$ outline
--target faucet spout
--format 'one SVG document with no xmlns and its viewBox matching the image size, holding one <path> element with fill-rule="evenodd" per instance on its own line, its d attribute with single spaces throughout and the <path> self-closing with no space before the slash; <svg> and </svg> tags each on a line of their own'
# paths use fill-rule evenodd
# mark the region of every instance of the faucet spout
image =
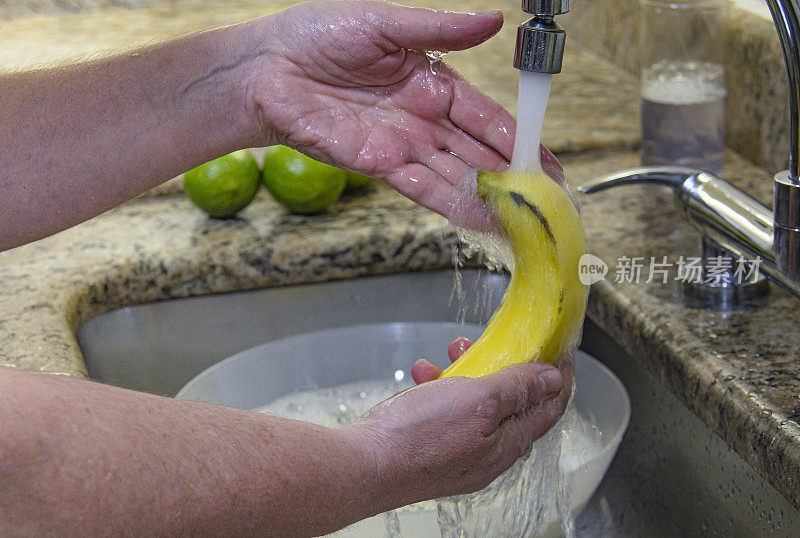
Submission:
<svg viewBox="0 0 800 538">
<path fill-rule="evenodd" d="M 515 68 L 526 71 L 555 74 L 561 71 L 566 34 L 554 21 L 554 16 L 568 12 L 570 5 L 569 0 L 522 0 L 522 10 L 535 16 L 518 27 L 516 46 L 513 64 Z"/>
</svg>

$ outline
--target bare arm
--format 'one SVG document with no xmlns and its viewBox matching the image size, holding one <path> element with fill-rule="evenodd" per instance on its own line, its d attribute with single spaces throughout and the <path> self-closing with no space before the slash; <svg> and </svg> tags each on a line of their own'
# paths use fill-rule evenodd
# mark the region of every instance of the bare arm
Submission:
<svg viewBox="0 0 800 538">
<path fill-rule="evenodd" d="M 128 534 L 133 535 L 314 535 L 329 532 L 370 515 L 422 499 L 470 491 L 483 487 L 509 466 L 558 419 L 569 396 L 569 386 L 551 366 L 523 365 L 477 380 L 459 378 L 425 383 L 381 404 L 351 426 L 338 430 L 237 410 L 158 397 L 84 381 L 16 371 L 0 368 L 0 421 L 3 425 L 0 449 L 0 536 Z"/>
<path fill-rule="evenodd" d="M 492 36 L 503 23 L 499 12 L 471 15 L 406 8 L 381 2 L 304 3 L 277 14 L 236 25 L 207 31 L 117 56 L 64 67 L 0 75 L 0 139 L 0 251 L 35 240 L 90 218 L 198 164 L 239 148 L 287 143 L 319 159 L 380 178 L 419 203 L 452 217 L 457 180 L 474 168 L 505 168 L 513 145 L 514 122 L 512 116 L 445 66 L 434 76 L 421 50 L 456 50 L 470 47 Z"/>
<path fill-rule="evenodd" d="M 111 208 L 200 163 L 253 142 L 254 132 L 241 82 L 248 52 L 234 43 L 247 39 L 247 24 L 200 33 L 119 56 L 63 67 L 0 76 L 0 139 L 0 250 L 23 244 L 67 228 Z"/>
<path fill-rule="evenodd" d="M 101 529 L 115 536 L 124 531 L 131 535 L 221 534 L 309 534 L 343 525 L 352 517 L 364 517 L 374 510 L 365 461 L 343 431 L 228 409 L 162 398 L 87 382 L 0 369 L 0 421 L 4 426 L 0 442 L 0 505 L 4 506 L 0 520 L 0 534 L 38 535 L 55 534 L 76 536 L 98 533 Z M 342 514 L 341 506 L 349 497 L 355 501 L 348 514 Z"/>
</svg>

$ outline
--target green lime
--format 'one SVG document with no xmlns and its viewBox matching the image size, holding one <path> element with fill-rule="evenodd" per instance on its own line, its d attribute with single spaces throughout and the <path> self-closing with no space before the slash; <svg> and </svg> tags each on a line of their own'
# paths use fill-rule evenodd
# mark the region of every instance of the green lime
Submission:
<svg viewBox="0 0 800 538">
<path fill-rule="evenodd" d="M 348 171 L 346 179 L 347 184 L 346 187 L 347 190 L 360 188 L 365 186 L 369 184 L 374 181 L 371 177 L 353 172 Z"/>
<path fill-rule="evenodd" d="M 255 159 L 248 150 L 240 150 L 203 164 L 189 171 L 184 174 L 184 183 L 186 192 L 192 202 L 210 216 L 218 218 L 232 217 L 252 202 L 258 190 L 260 177 L 258 165 Z"/>
<path fill-rule="evenodd" d="M 263 177 L 265 185 L 274 198 L 291 212 L 301 214 L 310 214 L 319 213 L 338 200 L 346 184 L 346 171 L 317 161 L 287 146 L 274 146 L 267 148 L 263 168 Z"/>
</svg>

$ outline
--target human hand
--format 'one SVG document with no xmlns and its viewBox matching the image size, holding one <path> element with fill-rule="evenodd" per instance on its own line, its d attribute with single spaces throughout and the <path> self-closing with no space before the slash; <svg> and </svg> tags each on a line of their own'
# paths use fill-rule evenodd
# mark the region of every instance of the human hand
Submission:
<svg viewBox="0 0 800 538">
<path fill-rule="evenodd" d="M 359 441 L 366 459 L 372 461 L 386 488 L 381 494 L 388 500 L 385 509 L 425 499 L 475 491 L 486 486 L 529 450 L 532 443 L 556 423 L 563 413 L 571 392 L 572 376 L 571 361 L 567 360 L 561 371 L 549 365 L 531 363 L 511 366 L 490 375 L 475 379 L 459 377 L 431 381 L 403 392 L 375 407 L 347 428 Z"/>
<path fill-rule="evenodd" d="M 500 30 L 503 21 L 501 11 L 468 14 L 409 8 L 382 2 L 327 2 L 302 3 L 273 16 L 270 34 L 263 38 L 267 69 L 255 69 L 250 91 L 256 106 L 263 144 L 288 144 L 319 160 L 382 179 L 409 198 L 461 224 L 484 230 L 490 229 L 490 216 L 477 196 L 465 193 L 459 183 L 477 168 L 499 171 L 507 167 L 512 153 L 516 122 L 506 110 L 476 89 L 445 64 L 433 72 L 424 51 L 450 51 L 466 49 L 484 41 Z M 550 152 L 542 148 L 544 170 L 556 177 L 562 169 Z"/>
</svg>

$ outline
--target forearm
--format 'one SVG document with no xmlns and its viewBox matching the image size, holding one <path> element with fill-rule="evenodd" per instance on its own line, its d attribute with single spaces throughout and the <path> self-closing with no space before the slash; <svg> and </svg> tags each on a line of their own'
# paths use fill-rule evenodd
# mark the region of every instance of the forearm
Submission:
<svg viewBox="0 0 800 538">
<path fill-rule="evenodd" d="M 263 64 L 263 34 L 270 25 L 249 23 L 211 30 L 104 59 L 55 68 L 9 74 L 0 77 L 0 139 L 0 251 L 48 235 L 94 216 L 206 160 L 252 144 L 258 135 L 248 89 L 249 61 L 257 55 Z"/>
<path fill-rule="evenodd" d="M 328 532 L 384 509 L 385 498 L 377 501 L 382 482 L 363 451 L 342 431 L 241 411 L 157 397 L 88 382 L 0 369 L 0 422 L 4 425 L 0 448 L 0 535 L 87 535 L 100 533 L 142 535 L 188 534 L 219 535 L 307 535 Z"/>
</svg>

